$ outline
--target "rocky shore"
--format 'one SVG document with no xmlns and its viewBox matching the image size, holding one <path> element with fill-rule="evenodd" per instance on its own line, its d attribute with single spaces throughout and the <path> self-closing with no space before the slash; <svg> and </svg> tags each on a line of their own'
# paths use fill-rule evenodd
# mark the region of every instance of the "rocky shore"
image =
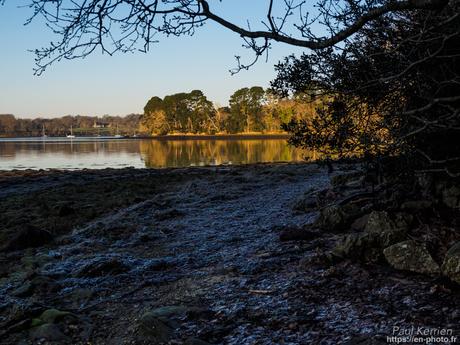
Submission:
<svg viewBox="0 0 460 345">
<path fill-rule="evenodd" d="M 411 198 L 413 192 L 396 185 L 392 191 L 375 189 L 367 185 L 358 165 L 341 164 L 333 176 L 314 164 L 261 164 L 257 165 L 154 170 L 130 169 L 68 172 L 56 171 L 0 172 L 0 344 L 236 344 L 388 344 L 389 337 L 403 335 L 402 330 L 449 330 L 449 344 L 458 342 L 460 318 L 460 219 L 458 212 L 460 192 L 453 186 L 431 181 L 437 198 Z"/>
</svg>

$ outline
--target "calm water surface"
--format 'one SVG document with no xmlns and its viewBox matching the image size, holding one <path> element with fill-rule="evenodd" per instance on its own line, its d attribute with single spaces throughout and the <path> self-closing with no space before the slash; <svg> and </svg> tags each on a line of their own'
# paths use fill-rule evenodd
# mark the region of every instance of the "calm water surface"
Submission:
<svg viewBox="0 0 460 345">
<path fill-rule="evenodd" d="M 25 169 L 46 169 L 50 168 L 65 169 L 77 169 L 120 168 L 132 166 L 138 168 L 181 167 L 207 165 L 240 164 L 263 162 L 296 161 L 302 160 L 303 154 L 301 150 L 288 146 L 286 140 L 280 139 L 252 139 L 236 140 L 232 139 L 202 140 L 171 140 L 78 138 L 70 140 L 63 138 L 49 138 L 45 140 L 40 138 L 29 138 L 27 139 L 0 139 L 0 170 Z"/>
</svg>

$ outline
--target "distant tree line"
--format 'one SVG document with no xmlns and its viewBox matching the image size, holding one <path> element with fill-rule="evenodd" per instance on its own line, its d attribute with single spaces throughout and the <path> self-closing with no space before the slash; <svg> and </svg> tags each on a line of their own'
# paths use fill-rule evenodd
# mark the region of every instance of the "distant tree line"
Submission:
<svg viewBox="0 0 460 345">
<path fill-rule="evenodd" d="M 305 94 L 298 94 L 289 98 L 280 98 L 273 95 L 271 91 L 258 86 L 247 88 L 242 88 L 233 93 L 229 100 L 229 106 L 223 107 L 215 107 L 200 90 L 194 90 L 189 93 L 179 93 L 167 96 L 162 99 L 156 96 L 151 98 L 144 107 L 144 115 L 141 122 L 141 129 L 149 134 L 160 135 L 179 133 L 185 134 L 248 133 L 282 133 L 282 125 L 294 120 L 300 120 L 314 113 L 315 108 L 321 104 L 320 100 L 315 101 L 312 97 Z"/>
<path fill-rule="evenodd" d="M 18 118 L 10 114 L 0 114 L 0 136 L 6 137 L 23 136 L 40 136 L 44 133 L 49 136 L 64 136 L 69 134 L 71 127 L 75 135 L 112 135 L 116 134 L 129 135 L 137 134 L 146 135 L 191 134 L 282 133 L 286 124 L 310 118 L 323 103 L 322 99 L 307 93 L 297 93 L 289 97 L 282 98 L 274 95 L 270 89 L 266 90 L 259 86 L 238 89 L 231 95 L 228 105 L 223 107 L 215 106 L 200 90 L 196 90 L 168 95 L 163 98 L 153 96 L 144 107 L 144 114 L 131 114 L 124 117 L 106 115 L 101 117 L 89 116 L 66 116 L 50 119 L 41 118 L 29 119 Z"/>
<path fill-rule="evenodd" d="M 101 117 L 76 115 L 78 116 L 66 116 L 58 118 L 47 119 L 43 118 L 28 119 L 18 118 L 11 114 L 0 114 L 0 136 L 5 137 L 30 136 L 41 136 L 44 130 L 47 136 L 64 136 L 69 134 L 71 126 L 74 133 L 78 135 L 112 135 L 118 133 L 124 135 L 132 135 L 138 131 L 140 122 L 142 115 L 138 114 L 131 114 L 123 117 L 106 115 Z"/>
</svg>

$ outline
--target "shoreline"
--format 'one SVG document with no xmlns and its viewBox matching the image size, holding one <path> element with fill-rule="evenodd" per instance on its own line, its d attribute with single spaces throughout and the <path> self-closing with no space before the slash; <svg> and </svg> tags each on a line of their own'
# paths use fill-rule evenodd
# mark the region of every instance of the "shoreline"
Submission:
<svg viewBox="0 0 460 345">
<path fill-rule="evenodd" d="M 275 134 L 251 133 L 253 134 L 219 134 L 211 135 L 205 134 L 201 135 L 191 134 L 177 134 L 167 135 L 145 136 L 139 136 L 135 137 L 131 136 L 124 136 L 120 137 L 110 136 L 103 136 L 99 137 L 95 136 L 76 136 L 75 138 L 59 137 L 48 136 L 44 138 L 40 137 L 27 136 L 25 137 L 0 137 L 0 142 L 16 142 L 39 141 L 80 141 L 89 140 L 93 141 L 102 140 L 156 140 L 160 141 L 177 140 L 264 140 L 287 139 L 291 136 L 283 133 Z"/>
</svg>

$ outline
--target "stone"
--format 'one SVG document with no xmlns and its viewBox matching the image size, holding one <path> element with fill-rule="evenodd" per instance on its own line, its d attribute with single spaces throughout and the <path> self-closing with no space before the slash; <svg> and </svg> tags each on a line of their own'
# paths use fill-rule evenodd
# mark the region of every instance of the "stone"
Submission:
<svg viewBox="0 0 460 345">
<path fill-rule="evenodd" d="M 72 316 L 73 314 L 69 312 L 57 310 L 58 309 L 48 309 L 41 314 L 39 318 L 46 323 L 56 323 L 63 319 L 64 317 L 68 316 Z"/>
<path fill-rule="evenodd" d="M 332 187 L 341 187 L 351 183 L 353 184 L 354 182 L 359 181 L 363 177 L 363 173 L 359 171 L 358 171 L 353 172 L 340 174 L 334 176 L 330 179 Z"/>
<path fill-rule="evenodd" d="M 130 268 L 128 267 L 116 258 L 102 258 L 97 261 L 89 263 L 81 268 L 76 275 L 78 277 L 89 277 L 91 278 L 104 276 L 109 275 L 115 275 L 127 272 Z"/>
<path fill-rule="evenodd" d="M 452 208 L 460 208 L 460 187 L 455 185 L 452 186 L 443 188 L 441 193 L 442 201 L 447 207 Z"/>
<path fill-rule="evenodd" d="M 381 250 L 378 245 L 373 238 L 373 237 L 366 233 L 362 232 L 360 233 L 354 233 L 344 236 L 339 240 L 337 242 L 330 254 L 333 259 L 362 259 L 370 261 L 376 261 L 380 258 L 381 254 Z"/>
<path fill-rule="evenodd" d="M 141 335 L 147 338 L 154 343 L 158 343 L 167 342 L 174 338 L 175 330 L 179 327 L 179 323 L 174 319 L 188 317 L 196 318 L 209 312 L 208 310 L 200 307 L 178 306 L 163 306 L 165 307 L 160 307 L 146 313 L 139 319 L 139 328 Z"/>
<path fill-rule="evenodd" d="M 2 249 L 2 251 L 8 251 L 19 250 L 29 248 L 33 248 L 42 246 L 52 241 L 53 237 L 49 231 L 37 228 L 31 225 L 27 225 L 22 229 L 11 239 L 10 239 Z"/>
<path fill-rule="evenodd" d="M 307 230 L 303 228 L 292 227 L 290 228 L 283 229 L 279 236 L 280 240 L 281 241 L 308 241 L 314 239 L 318 237 L 318 234 L 314 232 Z"/>
<path fill-rule="evenodd" d="M 400 216 L 395 222 L 391 219 L 386 211 L 374 211 L 369 214 L 367 222 L 365 228 L 365 232 L 371 236 L 379 243 L 382 248 L 384 248 L 401 241 L 404 240 L 407 232 L 407 226 Z"/>
<path fill-rule="evenodd" d="M 390 246 L 383 251 L 385 257 L 389 264 L 396 269 L 409 271 L 417 273 L 432 275 L 438 275 L 440 272 L 440 266 L 435 262 L 426 248 L 425 245 L 419 244 L 412 240 L 407 240 Z"/>
<path fill-rule="evenodd" d="M 332 205 L 324 208 L 320 211 L 320 215 L 315 223 L 318 226 L 322 229 L 328 231 L 333 231 L 340 230 L 344 226 L 346 217 L 341 207 L 337 205 Z"/>
<path fill-rule="evenodd" d="M 45 323 L 39 326 L 32 328 L 29 333 L 32 340 L 37 340 L 44 339 L 50 341 L 55 341 L 60 342 L 69 340 L 68 337 L 63 334 L 58 326 L 54 324 Z"/>
<path fill-rule="evenodd" d="M 12 292 L 12 296 L 19 297 L 27 297 L 32 295 L 34 290 L 33 284 L 29 281 L 26 281 L 19 287 Z"/>
<path fill-rule="evenodd" d="M 370 214 L 366 214 L 366 215 L 360 217 L 354 220 L 352 224 L 351 225 L 351 229 L 357 231 L 363 231 L 365 228 L 368 221 L 369 215 Z"/>
<path fill-rule="evenodd" d="M 412 200 L 408 201 L 406 201 L 400 205 L 402 210 L 418 211 L 427 209 L 431 207 L 432 207 L 432 201 L 428 200 Z"/>
<path fill-rule="evenodd" d="M 140 318 L 139 323 L 139 328 L 140 332 L 143 336 L 147 337 L 156 343 L 165 343 L 172 339 L 173 335 L 174 335 L 175 325 L 170 322 L 167 318 L 158 316 L 152 312 L 147 312 Z"/>
<path fill-rule="evenodd" d="M 306 193 L 306 194 L 297 199 L 294 204 L 293 209 L 295 211 L 303 212 L 307 212 L 312 210 L 318 207 L 318 202 L 317 195 L 313 193 Z"/>
<path fill-rule="evenodd" d="M 61 205 L 60 205 L 57 210 L 58 216 L 61 217 L 65 217 L 73 215 L 75 215 L 75 210 L 70 204 L 66 203 Z"/>
<path fill-rule="evenodd" d="M 442 265 L 442 271 L 444 275 L 448 277 L 453 281 L 460 284 L 460 242 L 455 243 L 447 252 Z"/>
<path fill-rule="evenodd" d="M 188 338 L 184 343 L 184 345 L 210 345 L 210 343 L 204 341 L 196 338 Z"/>
<path fill-rule="evenodd" d="M 155 212 L 155 214 L 154 216 L 156 220 L 161 221 L 172 219 L 184 216 L 184 213 L 174 208 L 170 208 L 170 209 L 163 210 Z"/>
</svg>

